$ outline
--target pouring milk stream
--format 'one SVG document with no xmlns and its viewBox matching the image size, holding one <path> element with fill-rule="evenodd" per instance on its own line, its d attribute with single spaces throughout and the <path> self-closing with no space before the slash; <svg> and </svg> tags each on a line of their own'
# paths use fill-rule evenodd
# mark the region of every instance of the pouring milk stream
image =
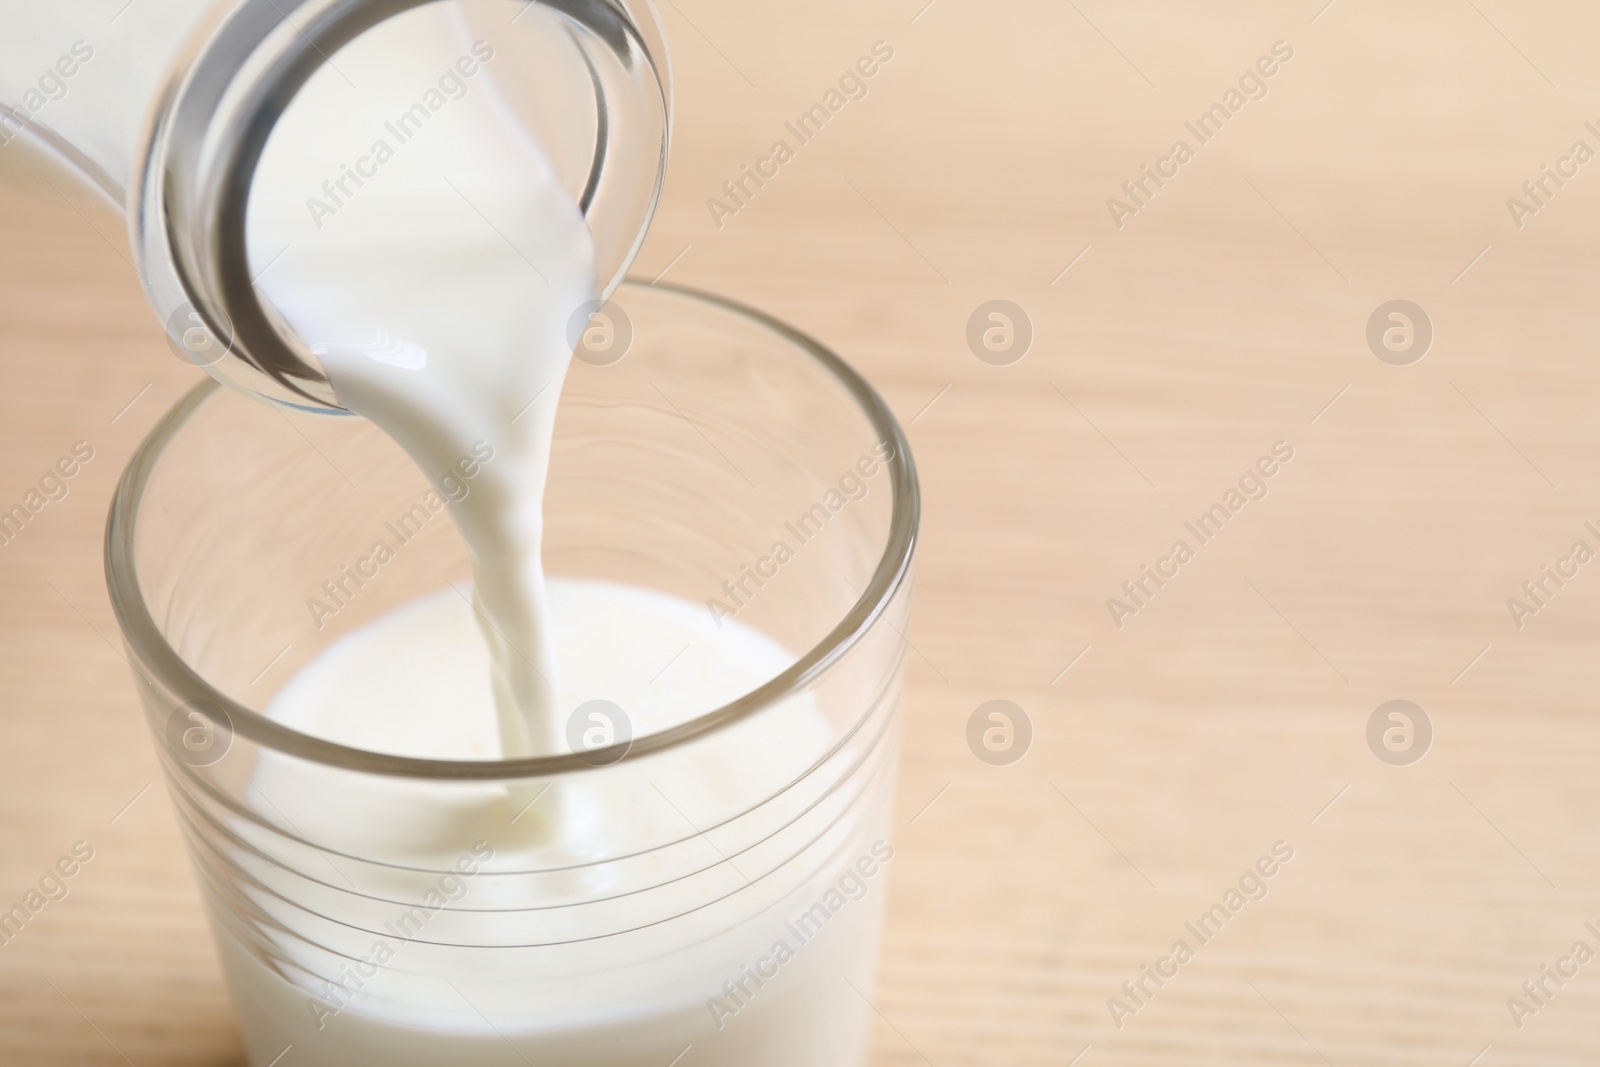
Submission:
<svg viewBox="0 0 1600 1067">
<path fill-rule="evenodd" d="M 474 446 L 493 450 L 454 512 L 474 558 L 474 594 L 491 657 L 502 756 L 542 755 L 564 750 L 548 602 L 540 556 L 543 492 L 557 399 L 573 351 L 567 323 L 598 294 L 593 243 L 581 213 L 536 142 L 498 110 L 482 73 L 496 58 L 494 46 L 453 25 L 447 8 L 422 8 L 377 26 L 314 76 L 278 125 L 257 173 L 257 188 L 285 195 L 253 195 L 249 220 L 251 267 L 261 290 L 321 361 L 341 405 L 377 424 L 407 451 L 434 483 L 475 458 Z M 418 71 L 438 68 L 438 79 L 418 85 Z"/>
<path fill-rule="evenodd" d="M 475 34 L 462 12 L 477 7 L 479 27 L 522 19 L 521 5 L 431 3 L 382 22 L 346 46 L 303 86 L 272 134 L 251 186 L 247 224 L 250 271 L 265 301 L 325 370 L 339 405 L 374 422 L 406 450 L 433 482 L 491 450 L 471 493 L 452 508 L 474 559 L 474 601 L 491 657 L 501 756 L 542 755 L 566 750 L 556 703 L 558 687 L 541 558 L 541 503 L 557 398 L 573 348 L 573 317 L 600 297 L 594 242 L 587 221 L 544 149 L 489 75 L 498 55 L 492 41 Z M 124 0 L 101 11 L 38 9 L 1 51 L 0 100 L 11 100 L 0 127 L 13 157 L 22 152 L 25 126 L 48 128 L 109 194 L 130 184 L 142 113 L 187 27 L 215 6 L 200 0 Z M 32 82 L 30 67 L 52 57 L 26 31 L 61 42 L 62 52 Z"/>
</svg>

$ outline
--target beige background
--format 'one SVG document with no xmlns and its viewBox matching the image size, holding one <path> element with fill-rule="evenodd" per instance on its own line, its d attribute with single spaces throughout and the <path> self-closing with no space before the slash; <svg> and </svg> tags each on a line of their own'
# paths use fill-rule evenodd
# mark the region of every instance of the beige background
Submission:
<svg viewBox="0 0 1600 1067">
<path fill-rule="evenodd" d="M 664 4 L 679 76 L 678 131 L 668 192 L 638 269 L 754 302 L 832 344 L 868 374 L 908 424 L 926 493 L 905 755 L 874 1063 L 885 1065 L 1592 1063 L 1599 1052 L 1600 963 L 1590 964 L 1519 1030 L 1505 1002 L 1600 920 L 1600 860 L 1596 856 L 1600 563 L 1589 564 L 1519 630 L 1505 602 L 1600 520 L 1600 363 L 1590 322 L 1600 224 L 1600 161 L 1587 165 L 1519 230 L 1505 202 L 1600 120 L 1600 14 L 1583 4 L 1472 0 L 1190 4 L 941 0 L 796 4 L 671 0 Z M 53 200 L 0 195 L 0 505 L 8 507 L 80 438 L 96 458 L 0 557 L 0 906 L 8 907 L 76 840 L 92 842 L 96 858 L 0 956 L 0 1064 L 234 1065 L 243 1062 L 175 824 L 133 698 L 101 579 L 100 532 L 112 485 L 135 442 L 198 373 L 169 355 L 119 250 L 116 223 Z M 852 103 L 738 214 L 715 227 L 705 201 L 880 39 L 895 49 L 864 100 Z M 1251 503 L 1120 631 L 1104 604 L 1279 439 L 1295 449 L 1264 500 Z M 1264 901 L 1251 904 L 1119 1030 L 1105 1003 L 1279 839 L 1295 848 Z M 1121 230 L 1105 203 L 1279 39 L 1294 59 Z M 994 697 L 1020 703 L 1036 730 L 1031 752 L 1010 767 L 985 766 L 965 746 L 967 716 Z M 1373 309 L 1400 296 L 1423 306 L 1436 332 L 1426 358 L 1408 367 L 1380 363 L 1363 339 Z M 1389 767 L 1366 748 L 1367 716 L 1393 697 L 1420 703 L 1436 733 L 1421 763 Z M 988 366 L 966 346 L 967 317 L 993 297 L 1023 306 L 1036 336 L 1020 363 Z"/>
</svg>

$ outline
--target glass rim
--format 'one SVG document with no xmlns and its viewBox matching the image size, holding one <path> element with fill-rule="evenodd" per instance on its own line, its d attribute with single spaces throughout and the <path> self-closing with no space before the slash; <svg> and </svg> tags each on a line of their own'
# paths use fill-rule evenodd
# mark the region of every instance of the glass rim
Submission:
<svg viewBox="0 0 1600 1067">
<path fill-rule="evenodd" d="M 830 631 L 774 678 L 727 703 L 676 726 L 593 752 L 488 760 L 449 760 L 378 753 L 311 736 L 275 721 L 219 691 L 189 665 L 161 633 L 143 595 L 136 567 L 136 526 L 145 489 L 167 447 L 201 404 L 224 386 L 209 376 L 188 391 L 155 425 L 133 453 L 116 487 L 108 515 L 104 546 L 106 578 L 112 606 L 137 674 L 173 693 L 219 724 L 265 747 L 315 763 L 352 771 L 404 778 L 470 782 L 534 778 L 599 769 L 666 751 L 751 717 L 812 684 L 862 640 L 907 581 L 918 538 L 921 500 L 917 473 L 903 429 L 877 391 L 840 356 L 811 337 L 757 308 L 688 286 L 630 278 L 619 288 L 659 290 L 745 319 L 793 344 L 847 390 L 881 441 L 891 444 L 894 455 L 884 464 L 890 475 L 891 515 L 885 546 L 868 584 Z"/>
</svg>

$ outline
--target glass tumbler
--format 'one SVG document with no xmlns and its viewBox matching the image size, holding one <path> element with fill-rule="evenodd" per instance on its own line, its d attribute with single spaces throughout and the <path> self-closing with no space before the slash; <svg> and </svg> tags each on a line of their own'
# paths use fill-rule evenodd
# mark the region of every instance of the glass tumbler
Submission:
<svg viewBox="0 0 1600 1067">
<path fill-rule="evenodd" d="M 570 751 L 517 759 L 445 759 L 351 747 L 275 719 L 274 703 L 305 667 L 371 623 L 429 597 L 469 596 L 470 558 L 446 512 L 471 481 L 451 474 L 431 483 L 389 439 L 361 419 L 286 413 L 206 382 L 187 394 L 133 456 L 112 503 L 106 546 L 109 588 L 179 821 L 186 836 L 252 1065 L 305 1065 L 807 1067 L 865 1064 L 888 868 L 904 647 L 919 507 L 916 475 L 903 434 L 874 390 L 832 352 L 762 313 L 683 288 L 626 283 L 586 328 L 561 395 L 545 508 L 545 566 L 552 579 L 640 589 L 703 613 L 706 652 L 731 630 L 756 631 L 784 651 L 781 669 L 746 693 L 633 731 L 624 705 L 581 720 Z M 673 665 L 659 648 L 605 647 L 606 669 L 671 690 Z"/>
</svg>

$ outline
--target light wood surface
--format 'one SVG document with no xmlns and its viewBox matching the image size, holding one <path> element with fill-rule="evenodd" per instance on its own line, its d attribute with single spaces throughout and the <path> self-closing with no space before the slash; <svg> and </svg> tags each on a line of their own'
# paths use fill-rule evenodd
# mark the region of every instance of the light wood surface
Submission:
<svg viewBox="0 0 1600 1067">
<path fill-rule="evenodd" d="M 1600 125 L 1600 13 L 1576 2 L 1307 0 L 1293 3 L 924 2 L 786 4 L 676 0 L 664 4 L 679 80 L 677 141 L 666 198 L 638 268 L 760 305 L 835 346 L 876 382 L 908 425 L 926 494 L 899 815 L 873 1061 L 885 1067 L 1164 1064 L 1588 1064 L 1600 1054 L 1600 961 L 1588 964 L 1519 1029 L 1506 1002 L 1600 923 L 1598 687 L 1600 562 L 1588 563 L 1518 629 L 1505 602 L 1600 523 L 1600 368 L 1593 325 L 1600 162 L 1585 165 L 1517 228 L 1506 201 Z M 79 439 L 95 457 L 0 556 L 0 907 L 9 907 L 77 840 L 95 850 L 61 899 L 0 950 L 0 1064 L 238 1065 L 243 1062 L 195 890 L 120 652 L 101 576 L 101 525 L 114 481 L 138 439 L 198 373 L 168 355 L 108 219 L 48 197 L 0 196 L 0 507 L 10 507 Z M 705 203 L 881 39 L 895 52 L 855 100 L 720 229 Z M 1278 440 L 1294 458 L 1120 630 L 1105 602 L 1159 557 Z M 1105 203 L 1176 140 L 1280 39 L 1294 57 L 1119 230 Z M 996 697 L 1024 707 L 1036 736 L 1020 763 L 989 767 L 966 747 L 968 715 Z M 1436 336 L 1420 363 L 1381 363 L 1364 340 L 1369 314 L 1395 297 L 1424 307 Z M 968 350 L 968 315 L 996 297 L 1024 307 L 1036 336 L 1021 362 L 994 367 Z M 1435 737 L 1420 763 L 1390 767 L 1366 746 L 1368 716 L 1397 697 L 1425 708 Z M 1185 930 L 1279 840 L 1295 854 L 1208 945 Z M 1197 953 L 1119 1029 L 1106 1002 L 1181 938 Z"/>
</svg>

